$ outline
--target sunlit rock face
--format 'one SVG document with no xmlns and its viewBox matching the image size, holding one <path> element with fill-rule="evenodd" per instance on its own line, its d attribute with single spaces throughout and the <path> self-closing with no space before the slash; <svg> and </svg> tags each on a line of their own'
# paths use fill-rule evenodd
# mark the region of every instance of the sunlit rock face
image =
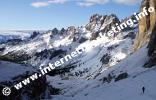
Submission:
<svg viewBox="0 0 156 100">
<path fill-rule="evenodd" d="M 151 13 L 147 13 L 149 14 L 147 16 L 142 18 L 139 22 L 139 31 L 136 37 L 134 44 L 134 51 L 135 51 L 141 48 L 143 45 L 148 44 L 148 52 L 149 60 L 146 65 L 145 67 L 150 67 L 156 64 L 155 61 L 156 63 L 156 45 L 155 47 L 156 41 L 156 1 L 154 0 L 143 0 L 140 8 L 140 12 L 143 12 L 146 6 L 146 10 L 147 9 L 151 7 L 154 7 L 155 11 Z"/>
<path fill-rule="evenodd" d="M 136 37 L 134 44 L 134 51 L 138 50 L 140 48 L 145 44 L 149 42 L 150 37 L 151 33 L 152 32 L 155 25 L 156 19 L 156 1 L 154 0 L 143 0 L 140 8 L 140 13 L 141 11 L 142 13 L 145 6 L 147 10 L 149 7 L 153 7 L 155 8 L 155 12 L 149 13 L 148 12 L 148 16 L 142 18 L 139 22 L 139 32 Z"/>
</svg>

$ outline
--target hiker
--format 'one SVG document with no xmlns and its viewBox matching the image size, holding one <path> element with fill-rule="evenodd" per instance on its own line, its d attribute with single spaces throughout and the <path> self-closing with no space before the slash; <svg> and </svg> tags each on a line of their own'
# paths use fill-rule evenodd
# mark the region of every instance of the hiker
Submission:
<svg viewBox="0 0 156 100">
<path fill-rule="evenodd" d="M 145 87 L 143 85 L 142 89 L 143 95 L 145 91 Z"/>
</svg>

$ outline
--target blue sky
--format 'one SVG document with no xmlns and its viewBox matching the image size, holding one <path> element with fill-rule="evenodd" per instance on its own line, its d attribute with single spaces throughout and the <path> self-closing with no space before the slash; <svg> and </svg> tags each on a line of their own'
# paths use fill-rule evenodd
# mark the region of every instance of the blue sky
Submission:
<svg viewBox="0 0 156 100">
<path fill-rule="evenodd" d="M 51 29 L 55 27 L 59 28 L 71 26 L 78 26 L 85 25 L 89 20 L 90 16 L 96 13 L 104 15 L 107 14 L 115 13 L 120 19 L 127 17 L 131 15 L 135 12 L 139 11 L 140 0 L 1 0 L 0 5 L 0 30 L 21 30 L 23 29 L 28 30 L 26 29 L 35 30 L 46 30 Z"/>
</svg>

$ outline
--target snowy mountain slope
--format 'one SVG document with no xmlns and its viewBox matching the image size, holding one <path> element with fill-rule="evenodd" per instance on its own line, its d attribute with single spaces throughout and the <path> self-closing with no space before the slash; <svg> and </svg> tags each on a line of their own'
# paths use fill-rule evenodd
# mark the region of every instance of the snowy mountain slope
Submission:
<svg viewBox="0 0 156 100">
<path fill-rule="evenodd" d="M 119 37 L 113 38 L 111 39 L 105 36 L 101 38 L 99 37 L 95 40 L 86 40 L 86 41 L 82 43 L 72 42 L 73 41 L 69 39 L 70 35 L 67 35 L 67 37 L 62 38 L 62 36 L 56 35 L 51 39 L 51 32 L 47 32 L 49 33 L 44 33 L 39 35 L 35 38 L 25 43 L 25 42 L 21 44 L 17 45 L 9 45 L 5 46 L 5 50 L 2 53 L 2 55 L 9 55 L 10 53 L 16 56 L 16 54 L 19 54 L 20 56 L 20 52 L 30 55 L 32 57 L 25 62 L 35 66 L 41 66 L 48 64 L 49 62 L 53 62 L 57 59 L 59 59 L 60 54 L 57 55 L 59 56 L 53 57 L 51 60 L 51 55 L 46 55 L 46 57 L 42 56 L 41 57 L 41 53 L 47 53 L 45 52 L 56 53 L 54 52 L 58 50 L 62 50 L 66 53 L 62 55 L 68 54 L 78 47 L 79 48 L 85 48 L 86 53 L 79 58 L 73 60 L 75 61 L 73 62 L 72 61 L 69 63 L 74 63 L 74 62 L 81 61 L 75 66 L 80 66 L 70 73 L 75 74 L 77 73 L 74 72 L 78 72 L 79 75 L 79 71 L 89 70 L 91 71 L 90 74 L 94 74 L 93 73 L 101 68 L 104 63 L 105 65 L 105 66 L 109 67 L 116 64 L 117 63 L 121 60 L 125 58 L 127 55 L 131 53 L 131 47 L 133 44 L 133 39 L 130 37 L 123 38 L 130 32 L 125 32 Z M 107 55 L 109 56 L 108 61 L 106 62 L 104 57 L 102 56 Z M 39 56 L 38 58 L 38 54 L 40 54 Z M 104 59 L 101 58 L 103 57 Z"/>
<path fill-rule="evenodd" d="M 148 59 L 147 55 L 141 55 L 143 54 L 147 54 L 147 50 L 146 47 L 143 47 L 142 49 L 137 52 L 133 54 L 129 57 L 119 63 L 113 67 L 104 71 L 104 72 L 95 79 L 93 80 L 88 80 L 88 81 L 80 79 L 74 79 L 62 80 L 57 77 L 51 79 L 51 77 L 48 77 L 51 82 L 51 84 L 55 86 L 55 87 L 59 87 L 63 88 L 64 92 L 63 90 L 62 95 L 54 96 L 54 100 L 79 100 L 80 97 L 83 100 L 89 99 L 94 100 L 104 100 L 102 99 L 111 100 L 115 100 L 113 99 L 120 100 L 139 100 L 143 99 L 150 100 L 155 100 L 155 92 L 154 92 L 156 88 L 153 87 L 156 82 L 154 79 L 153 81 L 155 74 L 156 76 L 156 69 L 155 67 L 148 69 L 144 68 L 143 66 L 147 60 Z M 117 75 L 116 76 L 123 72 L 127 72 L 128 74 L 128 78 L 125 79 L 120 81 L 115 82 L 113 78 L 111 82 L 112 83 L 103 83 L 100 79 L 106 76 L 113 72 L 113 75 Z M 145 94 L 142 94 L 142 90 L 141 90 L 144 85 L 146 89 L 145 92 Z"/>
<path fill-rule="evenodd" d="M 7 81 L 13 79 L 11 78 L 15 77 L 19 75 L 23 75 L 22 74 L 26 73 L 26 71 L 31 71 L 31 72 L 35 71 L 35 69 L 30 67 L 30 66 L 25 67 L 27 66 L 21 66 L 23 65 L 8 62 L 0 61 L 0 77 L 1 75 L 0 79 L 1 83 L 3 81 Z M 4 75 L 5 73 L 5 77 Z"/>
<path fill-rule="evenodd" d="M 90 88 L 91 87 L 87 88 L 83 87 L 83 89 L 75 92 L 72 91 L 72 93 L 76 93 L 76 95 L 74 94 L 66 95 L 65 93 L 65 96 L 61 95 L 57 97 L 58 96 L 54 96 L 54 100 L 79 100 L 80 97 L 83 100 L 89 99 L 94 100 L 104 100 L 102 99 L 111 100 L 115 100 L 113 99 L 120 100 L 140 100 L 144 99 L 149 100 L 155 100 L 155 90 L 156 88 L 154 87 L 153 87 L 156 83 L 153 79 L 155 75 L 155 72 L 156 70 L 150 70 L 152 71 L 148 71 L 148 73 L 141 74 L 141 75 L 134 79 L 132 78 L 130 78 L 120 81 L 116 83 L 112 83 L 107 85 L 98 85 L 94 87 Z M 141 91 L 142 86 L 145 86 L 146 88 L 145 94 L 142 94 L 142 89 Z M 152 80 L 154 81 L 149 81 Z M 85 83 L 80 83 L 83 84 Z M 70 89 L 72 89 L 71 87 Z"/>
<path fill-rule="evenodd" d="M 102 37 L 104 38 L 99 38 L 96 40 L 90 41 L 86 41 L 86 42 L 79 45 L 80 48 L 85 47 L 85 52 L 82 57 L 78 58 L 78 62 L 80 60 L 82 61 L 77 65 L 80 67 L 76 67 L 73 72 L 80 72 L 78 76 L 82 76 L 83 76 L 83 73 L 82 74 L 80 73 L 86 70 L 89 71 L 84 73 L 85 74 L 84 77 L 87 77 L 92 76 L 92 77 L 97 74 L 104 69 L 108 67 L 110 67 L 114 65 L 131 53 L 131 49 L 130 45 L 132 45 L 132 41 L 134 40 L 128 39 L 122 39 L 122 40 L 115 38 L 117 39 L 109 39 L 106 37 Z M 105 58 L 108 56 L 108 59 L 106 59 L 104 59 L 102 63 L 102 57 L 105 56 L 106 54 L 106 57 Z M 112 49 L 114 50 L 110 50 L 111 46 L 112 48 L 113 46 L 117 46 Z"/>
<path fill-rule="evenodd" d="M 34 73 L 36 73 L 38 72 L 37 69 L 36 69 L 31 66 L 27 66 L 19 64 L 18 64 L 4 61 L 0 61 L 0 89 L 1 91 L 4 89 L 2 88 L 9 87 L 11 90 L 11 94 L 8 96 L 4 96 L 3 92 L 0 92 L 0 99 L 3 100 L 16 100 L 14 99 L 20 100 L 24 100 L 24 98 L 26 98 L 30 100 L 41 98 L 42 95 L 47 94 L 48 90 L 47 89 L 48 86 L 47 85 L 46 77 L 44 77 L 40 78 L 33 83 L 26 86 L 19 90 L 16 90 L 14 87 L 14 85 L 23 80 L 23 79 L 28 77 Z M 39 90 L 38 86 L 39 84 L 40 88 Z M 44 98 L 46 97 L 44 96 L 43 96 Z"/>
</svg>

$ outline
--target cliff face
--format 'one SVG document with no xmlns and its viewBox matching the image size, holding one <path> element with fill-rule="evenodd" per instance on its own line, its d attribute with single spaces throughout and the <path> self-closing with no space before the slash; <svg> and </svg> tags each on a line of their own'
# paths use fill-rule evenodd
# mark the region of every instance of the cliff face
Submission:
<svg viewBox="0 0 156 100">
<path fill-rule="evenodd" d="M 154 0 L 150 0 L 149 3 L 149 5 L 155 8 L 155 12 L 152 14 L 151 15 L 150 17 L 149 15 L 150 19 L 150 25 L 149 29 L 151 33 L 150 35 L 150 39 L 148 45 L 148 50 L 149 48 L 148 53 L 148 54 L 150 58 L 150 61 L 149 61 L 151 65 L 155 65 L 156 63 L 156 51 L 155 53 L 156 49 L 156 1 Z"/>
<path fill-rule="evenodd" d="M 148 52 L 149 60 L 146 64 L 145 67 L 150 67 L 156 64 L 156 1 L 154 0 L 143 0 L 141 5 L 140 12 L 142 12 L 144 7 L 149 8 L 149 7 L 153 7 L 155 8 L 155 12 L 153 13 L 149 13 L 148 16 L 147 16 L 143 18 L 139 21 L 139 32 L 136 37 L 134 44 L 134 51 L 138 50 L 140 48 L 145 44 L 148 44 Z"/>
<path fill-rule="evenodd" d="M 155 12 L 153 13 L 147 14 L 149 15 L 143 18 L 139 21 L 139 32 L 136 37 L 134 44 L 134 51 L 138 50 L 141 46 L 149 42 L 151 34 L 152 34 L 156 21 L 156 1 L 154 0 L 143 0 L 140 8 L 140 12 L 142 12 L 144 7 L 146 7 L 147 10 L 149 7 L 153 7 L 155 8 Z"/>
<path fill-rule="evenodd" d="M 149 67 L 155 65 L 156 65 L 156 23 L 155 25 L 152 32 L 148 46 L 148 50 L 149 48 L 148 53 L 148 54 L 150 58 L 148 65 Z"/>
</svg>

